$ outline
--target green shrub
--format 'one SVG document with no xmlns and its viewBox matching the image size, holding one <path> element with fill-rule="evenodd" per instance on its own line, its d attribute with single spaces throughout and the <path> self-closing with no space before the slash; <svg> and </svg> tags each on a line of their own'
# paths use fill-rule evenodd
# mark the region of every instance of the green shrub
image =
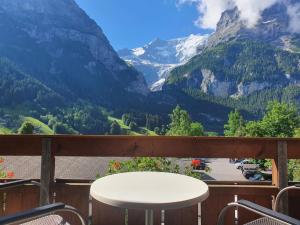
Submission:
<svg viewBox="0 0 300 225">
<path fill-rule="evenodd" d="M 127 172 L 146 171 L 166 172 L 173 173 L 180 173 L 180 170 L 179 165 L 166 158 L 156 157 L 137 157 L 130 160 L 124 161 L 116 161 L 114 160 L 109 162 L 108 170 L 107 171 L 107 175 L 108 175 Z M 193 172 L 193 170 L 191 166 L 187 166 L 184 171 L 185 175 L 191 176 L 198 179 L 202 179 L 200 173 Z"/>
</svg>

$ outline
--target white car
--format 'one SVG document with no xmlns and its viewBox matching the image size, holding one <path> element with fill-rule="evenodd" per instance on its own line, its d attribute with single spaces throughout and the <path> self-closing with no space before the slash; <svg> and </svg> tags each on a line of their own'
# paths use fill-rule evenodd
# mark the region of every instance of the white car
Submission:
<svg viewBox="0 0 300 225">
<path fill-rule="evenodd" d="M 236 168 L 237 169 L 241 169 L 241 165 L 243 161 L 246 161 L 244 160 L 240 161 L 239 161 L 235 163 L 234 164 Z"/>
<path fill-rule="evenodd" d="M 235 164 L 235 165 L 237 169 L 241 169 L 242 171 L 245 170 L 255 170 L 259 168 L 259 165 L 254 163 L 250 160 L 244 160 L 240 162 Z"/>
</svg>

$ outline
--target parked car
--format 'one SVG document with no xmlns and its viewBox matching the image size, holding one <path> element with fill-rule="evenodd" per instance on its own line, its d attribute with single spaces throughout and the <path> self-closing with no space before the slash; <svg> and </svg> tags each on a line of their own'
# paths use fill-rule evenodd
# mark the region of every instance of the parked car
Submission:
<svg viewBox="0 0 300 225">
<path fill-rule="evenodd" d="M 258 172 L 255 170 L 245 170 L 242 172 L 243 176 L 247 179 L 250 179 L 255 176 Z"/>
<path fill-rule="evenodd" d="M 238 163 L 244 160 L 245 159 L 231 158 L 230 157 L 229 162 L 234 164 L 237 163 Z"/>
<path fill-rule="evenodd" d="M 272 176 L 271 176 L 268 174 L 262 173 L 264 172 L 260 172 L 249 178 L 250 181 L 270 181 L 272 180 Z"/>
<path fill-rule="evenodd" d="M 255 175 L 248 178 L 250 181 L 263 181 L 264 179 L 263 175 L 260 173 L 256 173 Z"/>
<path fill-rule="evenodd" d="M 247 160 L 244 160 L 238 163 L 235 163 L 235 165 L 237 169 L 241 169 L 243 173 L 244 170 L 255 170 L 259 168 L 259 165 L 254 163 L 253 161 L 249 160 L 245 159 Z"/>
<path fill-rule="evenodd" d="M 243 173 L 244 177 L 250 181 L 270 181 L 272 180 L 272 176 L 265 171 L 249 170 L 245 170 Z"/>
<path fill-rule="evenodd" d="M 236 168 L 237 169 L 241 169 L 241 164 L 243 160 L 242 161 L 238 161 L 234 163 L 234 164 Z"/>
<path fill-rule="evenodd" d="M 243 162 L 241 165 L 242 169 L 241 167 L 242 172 L 248 170 L 253 170 L 257 171 L 255 170 L 259 169 L 259 165 L 251 161 L 246 161 L 248 162 Z"/>
<path fill-rule="evenodd" d="M 265 171 L 261 171 L 261 175 L 263 176 L 264 180 L 269 181 L 273 180 L 272 179 L 272 170 L 267 170 Z"/>
<path fill-rule="evenodd" d="M 192 166 L 194 170 L 205 170 L 206 168 L 206 166 L 205 159 L 199 158 L 194 158 L 196 159 L 192 159 L 191 166 Z"/>
<path fill-rule="evenodd" d="M 206 163 L 207 161 L 207 159 L 205 158 L 194 158 L 201 161 L 202 162 Z"/>
</svg>

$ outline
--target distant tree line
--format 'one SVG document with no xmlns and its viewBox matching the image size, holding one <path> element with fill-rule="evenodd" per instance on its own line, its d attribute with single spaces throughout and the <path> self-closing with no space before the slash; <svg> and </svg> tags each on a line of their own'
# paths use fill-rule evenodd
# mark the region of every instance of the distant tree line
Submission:
<svg viewBox="0 0 300 225">
<path fill-rule="evenodd" d="M 154 115 L 146 113 L 126 113 L 122 115 L 122 120 L 124 124 L 134 129 L 138 127 L 145 127 L 150 130 L 154 130 L 155 128 L 160 127 L 163 125 L 163 121 L 161 117 L 157 115 Z"/>
</svg>

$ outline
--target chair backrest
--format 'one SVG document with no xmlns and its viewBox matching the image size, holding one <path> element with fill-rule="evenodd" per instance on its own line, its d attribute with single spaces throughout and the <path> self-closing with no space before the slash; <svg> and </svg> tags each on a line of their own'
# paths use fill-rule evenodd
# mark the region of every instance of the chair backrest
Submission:
<svg viewBox="0 0 300 225">
<path fill-rule="evenodd" d="M 69 224 L 68 222 L 64 220 L 62 216 L 56 214 L 54 213 L 64 212 L 68 212 L 73 214 L 78 217 L 81 223 L 81 225 L 86 225 L 86 222 L 78 210 L 70 206 L 66 205 L 62 203 L 53 203 L 55 204 L 51 204 L 44 206 L 40 207 L 17 213 L 15 214 L 2 217 L 0 217 L 0 224 L 18 224 L 22 223 L 23 224 L 34 225 L 34 224 L 38 225 L 42 224 L 43 225 L 56 225 Z"/>
<path fill-rule="evenodd" d="M 50 204 L 42 206 L 25 211 L 17 213 L 13 215 L 6 216 L 0 217 L 0 224 L 13 224 L 21 222 L 26 222 L 31 221 L 27 224 L 33 225 L 31 224 L 41 224 L 45 225 L 50 224 L 52 225 L 55 224 L 59 225 L 64 224 L 69 224 L 60 216 L 52 213 L 59 212 L 68 212 L 73 214 L 78 217 L 82 225 L 87 225 L 85 220 L 79 211 L 71 206 L 60 203 L 53 203 L 55 204 Z M 41 187 L 41 183 L 28 179 L 24 180 L 20 180 L 3 183 L 0 183 L 0 189 L 6 189 L 21 186 L 27 184 L 32 184 Z"/>
<path fill-rule="evenodd" d="M 277 211 L 278 211 L 279 205 L 280 202 L 282 197 L 287 191 L 292 190 L 299 190 L 300 192 L 300 184 L 295 184 L 295 185 L 284 188 L 280 191 L 279 192 L 276 197 L 274 206 L 274 210 Z"/>
</svg>

